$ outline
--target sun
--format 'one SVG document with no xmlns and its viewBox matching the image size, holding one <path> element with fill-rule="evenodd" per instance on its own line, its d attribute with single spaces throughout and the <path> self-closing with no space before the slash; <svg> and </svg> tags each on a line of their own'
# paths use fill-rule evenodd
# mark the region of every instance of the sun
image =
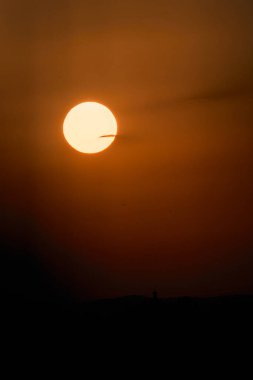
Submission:
<svg viewBox="0 0 253 380">
<path fill-rule="evenodd" d="M 68 112 L 64 121 L 63 128 L 63 134 L 68 143 L 76 150 L 83 153 L 89 154 L 101 152 L 110 146 L 115 139 L 117 132 L 117 122 L 112 112 L 105 106 L 96 102 L 85 102 L 77 105 Z"/>
</svg>

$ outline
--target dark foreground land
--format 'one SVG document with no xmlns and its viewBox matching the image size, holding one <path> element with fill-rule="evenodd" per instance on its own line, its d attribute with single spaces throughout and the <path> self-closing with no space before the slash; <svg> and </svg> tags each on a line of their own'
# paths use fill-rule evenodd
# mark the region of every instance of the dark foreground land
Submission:
<svg viewBox="0 0 253 380">
<path fill-rule="evenodd" d="M 95 353 L 102 343 L 105 354 L 110 346 L 120 353 L 120 347 L 127 345 L 138 352 L 138 346 L 156 350 L 162 347 L 180 353 L 185 349 L 188 356 L 193 348 L 196 348 L 205 355 L 205 347 L 215 351 L 219 350 L 221 355 L 229 349 L 234 350 L 248 349 L 252 345 L 253 329 L 253 296 L 247 295 L 230 296 L 207 298 L 192 298 L 188 297 L 155 299 L 151 297 L 133 296 L 82 302 L 74 302 L 70 299 L 60 298 L 29 299 L 13 298 L 2 299 L 1 324 L 1 335 L 3 344 L 12 352 L 14 346 L 18 344 L 18 352 L 28 346 L 36 355 L 37 349 L 54 354 L 67 350 L 72 351 L 80 347 L 79 353 L 85 349 L 89 351 L 93 346 Z"/>
<path fill-rule="evenodd" d="M 123 334 L 128 331 L 135 331 L 142 332 L 148 336 L 151 333 L 162 334 L 166 331 L 171 335 L 190 333 L 197 334 L 209 334 L 226 331 L 230 336 L 234 336 L 236 330 L 239 334 L 248 336 L 252 329 L 253 323 L 253 295 L 235 295 L 204 298 L 193 298 L 189 297 L 171 298 L 147 297 L 134 295 L 119 298 L 77 302 L 57 287 L 45 275 L 45 271 L 41 271 L 40 266 L 30 259 L 24 260 L 24 255 L 20 258 L 11 254 L 2 255 L 0 298 L 1 312 L 0 316 L 1 322 L 1 333 L 6 336 L 22 334 L 26 336 L 44 336 L 55 334 L 66 337 L 66 335 L 85 336 L 99 332 Z"/>
<path fill-rule="evenodd" d="M 253 296 L 247 295 L 237 295 L 229 296 L 205 298 L 194 298 L 188 297 L 155 299 L 141 296 L 128 296 L 119 298 L 80 302 L 63 299 L 8 299 L 2 302 L 2 315 L 4 326 L 8 329 L 19 329 L 28 331 L 32 329 L 35 333 L 38 328 L 40 331 L 59 330 L 88 333 L 93 329 L 102 330 L 117 328 L 118 331 L 137 328 L 149 331 L 162 329 L 166 329 L 172 332 L 178 331 L 200 329 L 204 331 L 211 331 L 219 328 L 234 331 L 240 329 L 251 329 L 253 325 Z"/>
</svg>

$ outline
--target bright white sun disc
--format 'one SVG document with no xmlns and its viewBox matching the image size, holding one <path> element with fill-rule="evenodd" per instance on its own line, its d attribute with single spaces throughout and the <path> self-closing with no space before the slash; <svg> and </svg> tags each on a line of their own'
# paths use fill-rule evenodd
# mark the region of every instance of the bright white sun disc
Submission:
<svg viewBox="0 0 253 380">
<path fill-rule="evenodd" d="M 71 146 L 78 151 L 84 153 L 97 153 L 104 150 L 110 146 L 114 140 L 117 133 L 117 123 L 115 117 L 109 109 L 100 103 L 92 102 L 84 102 L 76 106 L 69 111 L 64 121 L 63 128 L 64 137 Z"/>
</svg>

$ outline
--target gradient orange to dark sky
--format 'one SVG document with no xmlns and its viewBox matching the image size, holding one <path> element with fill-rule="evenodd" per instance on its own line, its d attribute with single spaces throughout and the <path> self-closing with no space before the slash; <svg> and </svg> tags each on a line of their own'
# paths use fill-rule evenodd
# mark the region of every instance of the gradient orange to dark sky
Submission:
<svg viewBox="0 0 253 380">
<path fill-rule="evenodd" d="M 65 0 L 59 1 L 3 0 L 0 6 L 1 80 L 1 188 L 1 241 L 22 255 L 27 250 L 31 251 L 53 279 L 78 297 L 106 297 L 130 294 L 150 294 L 155 287 L 162 296 L 253 293 L 253 154 L 253 3 L 249 0 L 171 0 L 85 1 Z M 109 149 L 97 155 L 85 155 L 73 150 L 64 139 L 61 127 L 66 114 L 75 105 L 84 101 L 97 101 L 109 107 L 117 118 L 120 135 Z"/>
</svg>

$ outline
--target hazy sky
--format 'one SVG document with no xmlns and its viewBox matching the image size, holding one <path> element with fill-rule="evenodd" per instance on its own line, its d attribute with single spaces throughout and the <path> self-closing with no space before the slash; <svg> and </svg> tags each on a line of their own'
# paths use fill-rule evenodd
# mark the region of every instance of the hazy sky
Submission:
<svg viewBox="0 0 253 380">
<path fill-rule="evenodd" d="M 22 253 L 29 248 L 52 277 L 79 296 L 100 297 L 136 293 L 149 294 L 155 287 L 161 295 L 204 295 L 237 292 L 253 292 L 253 236 L 252 231 L 253 197 L 253 3 L 249 0 L 233 0 L 81 1 L 24 1 L 2 0 L 0 7 L 0 32 L 1 54 L 0 66 L 1 134 L 1 222 L 2 242 Z M 102 102 L 113 111 L 119 123 L 119 136 L 109 149 L 97 155 L 83 155 L 71 149 L 63 138 L 62 125 L 65 116 L 71 107 L 85 100 Z"/>
</svg>

